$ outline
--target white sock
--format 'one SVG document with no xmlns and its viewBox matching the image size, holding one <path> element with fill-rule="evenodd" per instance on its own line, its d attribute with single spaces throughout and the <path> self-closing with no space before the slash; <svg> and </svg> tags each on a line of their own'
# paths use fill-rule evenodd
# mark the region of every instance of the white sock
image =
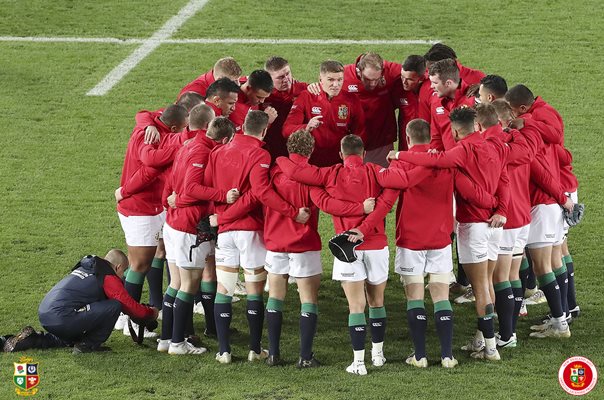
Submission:
<svg viewBox="0 0 604 400">
<path fill-rule="evenodd" d="M 554 318 L 553 323 L 554 328 L 558 330 L 565 330 L 568 328 L 568 324 L 565 317 L 564 312 L 562 316 L 558 318 Z"/>
<path fill-rule="evenodd" d="M 496 340 L 493 336 L 493 338 L 489 338 L 485 339 L 485 351 L 489 353 L 492 353 L 495 349 L 496 351 Z"/>
<path fill-rule="evenodd" d="M 372 354 L 379 353 L 379 352 L 383 352 L 383 342 L 375 343 L 372 342 Z"/>
<path fill-rule="evenodd" d="M 355 350 L 353 351 L 354 355 L 354 362 L 357 363 L 364 363 L 365 355 L 365 351 L 364 349 L 362 350 Z"/>
</svg>

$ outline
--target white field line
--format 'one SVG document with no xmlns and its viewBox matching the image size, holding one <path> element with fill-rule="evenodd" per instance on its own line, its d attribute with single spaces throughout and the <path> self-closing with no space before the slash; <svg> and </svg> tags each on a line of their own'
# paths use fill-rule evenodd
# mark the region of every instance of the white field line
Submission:
<svg viewBox="0 0 604 400">
<path fill-rule="evenodd" d="M 170 38 L 186 21 L 207 4 L 208 0 L 192 0 L 180 10 L 178 14 L 169 19 L 164 25 L 139 47 L 132 52 L 129 56 L 118 65 L 108 74 L 93 88 L 86 94 L 90 96 L 103 96 L 139 63 L 161 45 L 162 41 Z"/>
<path fill-rule="evenodd" d="M 142 44 L 150 42 L 156 42 L 160 44 L 278 44 L 309 44 L 328 45 L 333 44 L 356 45 L 420 45 L 425 44 L 430 45 L 440 42 L 440 40 L 405 40 L 401 39 L 389 40 L 361 40 L 339 39 L 288 39 L 266 38 L 252 39 L 254 38 L 204 38 L 182 39 L 151 39 L 132 38 L 128 39 L 110 38 L 76 37 L 26 37 L 0 36 L 0 42 L 35 42 L 58 43 L 98 43 L 121 44 L 127 45 L 134 44 Z"/>
</svg>

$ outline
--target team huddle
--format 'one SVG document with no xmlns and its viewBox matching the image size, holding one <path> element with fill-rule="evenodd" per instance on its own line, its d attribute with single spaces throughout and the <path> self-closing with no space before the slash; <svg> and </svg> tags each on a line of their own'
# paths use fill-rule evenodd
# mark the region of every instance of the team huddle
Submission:
<svg viewBox="0 0 604 400">
<path fill-rule="evenodd" d="M 477 333 L 462 349 L 471 352 L 471 358 L 500 361 L 499 348 L 517 346 L 516 324 L 527 291 L 540 294 L 549 304 L 550 315 L 532 328 L 532 338 L 569 338 L 569 321 L 579 314 L 574 287 L 574 266 L 565 241 L 569 226 L 562 215 L 577 210 L 577 178 L 572 174 L 571 153 L 565 148 L 563 120 L 557 111 L 523 84 L 509 88 L 503 78 L 463 66 L 450 46 L 436 44 L 424 55 L 409 55 L 402 64 L 386 61 L 373 51 L 359 56 L 351 65 L 329 60 L 319 65 L 319 82 L 308 84 L 295 80 L 287 60 L 270 56 L 263 70 L 252 71 L 246 78 L 234 58 L 221 58 L 209 71 L 182 88 L 174 104 L 157 111 L 140 111 L 127 150 L 119 189 L 115 193 L 118 214 L 128 247 L 129 269 L 125 275 L 125 289 L 133 299 L 140 302 L 144 280 L 149 280 L 150 304 L 161 311 L 161 331 L 156 350 L 173 354 L 202 354 L 208 351 L 193 339 L 193 314 L 199 303 L 205 318 L 205 334 L 218 338 L 217 362 L 230 363 L 232 305 L 243 269 L 249 330 L 249 361 L 262 360 L 271 366 L 282 365 L 280 346 L 284 303 L 290 278 L 295 278 L 300 300 L 298 368 L 319 367 L 312 349 L 318 322 L 318 294 L 322 273 L 319 210 L 330 215 L 344 253 L 334 258 L 332 280 L 340 281 L 349 306 L 348 328 L 354 357 L 346 372 L 365 376 L 365 344 L 368 326 L 371 339 L 371 364 L 376 368 L 385 365 L 384 344 L 387 320 L 384 297 L 390 266 L 387 234 L 397 237 L 394 270 L 403 282 L 407 299 L 407 321 L 414 348 L 406 364 L 426 368 L 427 311 L 424 304 L 425 276 L 434 308 L 434 321 L 441 348 L 441 366 L 453 369 L 458 363 L 453 354 L 453 312 L 449 291 L 458 291 L 461 301 L 475 301 Z M 396 202 L 396 229 L 389 229 L 384 220 Z M 132 325 L 123 314 L 114 326 L 127 332 Z M 168 263 L 169 285 L 165 293 L 162 287 L 164 260 Z M 459 262 L 457 283 L 453 274 L 453 240 Z M 265 321 L 268 334 L 268 350 L 261 347 Z M 264 303 L 264 287 L 268 286 L 268 300 Z M 539 293 L 531 282 L 538 280 Z"/>
</svg>

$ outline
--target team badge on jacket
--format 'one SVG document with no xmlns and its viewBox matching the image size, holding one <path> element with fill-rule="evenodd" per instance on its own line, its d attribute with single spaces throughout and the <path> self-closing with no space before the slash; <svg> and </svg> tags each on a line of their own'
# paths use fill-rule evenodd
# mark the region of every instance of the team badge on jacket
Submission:
<svg viewBox="0 0 604 400">
<path fill-rule="evenodd" d="M 340 105 L 338 109 L 338 118 L 344 120 L 346 120 L 348 116 L 348 107 L 345 105 Z"/>
</svg>

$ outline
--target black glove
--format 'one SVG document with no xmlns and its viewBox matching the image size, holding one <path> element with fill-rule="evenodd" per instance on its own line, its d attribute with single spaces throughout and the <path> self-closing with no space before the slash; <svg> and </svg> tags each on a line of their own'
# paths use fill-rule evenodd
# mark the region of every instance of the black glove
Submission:
<svg viewBox="0 0 604 400">
<path fill-rule="evenodd" d="M 347 231 L 330 238 L 328 245 L 330 250 L 335 257 L 342 262 L 351 263 L 357 260 L 357 257 L 355 251 L 356 247 L 363 243 L 363 239 L 356 242 L 350 242 L 347 238 L 355 233 Z"/>
<path fill-rule="evenodd" d="M 584 214 L 585 205 L 582 203 L 575 203 L 572 211 L 569 211 L 565 208 L 563 208 L 563 215 L 566 222 L 570 227 L 574 226 L 580 223 L 583 218 Z"/>
</svg>

